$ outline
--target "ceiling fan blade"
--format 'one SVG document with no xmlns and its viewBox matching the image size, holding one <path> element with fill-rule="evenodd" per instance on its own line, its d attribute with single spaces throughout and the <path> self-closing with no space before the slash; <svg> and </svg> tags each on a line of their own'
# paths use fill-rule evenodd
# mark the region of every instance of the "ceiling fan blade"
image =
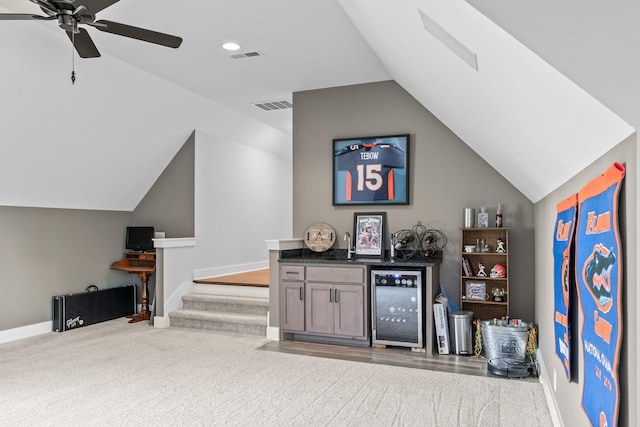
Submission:
<svg viewBox="0 0 640 427">
<path fill-rule="evenodd" d="M 81 3 L 89 9 L 93 15 L 112 5 L 118 2 L 120 0 L 85 0 Z"/>
<path fill-rule="evenodd" d="M 69 38 L 72 42 L 78 54 L 82 58 L 93 58 L 101 56 L 95 45 L 92 40 L 88 32 L 84 29 L 80 28 L 78 33 L 74 35 L 70 31 L 66 31 Z"/>
<path fill-rule="evenodd" d="M 95 24 L 104 24 L 107 26 L 95 26 L 98 30 L 144 41 L 168 47 L 175 48 L 179 47 L 182 42 L 182 38 L 175 36 L 154 31 L 106 20 L 98 20 Z"/>
<path fill-rule="evenodd" d="M 0 13 L 0 20 L 31 20 L 35 19 L 44 18 L 46 18 L 38 15 L 28 14 L 6 13 Z"/>
</svg>

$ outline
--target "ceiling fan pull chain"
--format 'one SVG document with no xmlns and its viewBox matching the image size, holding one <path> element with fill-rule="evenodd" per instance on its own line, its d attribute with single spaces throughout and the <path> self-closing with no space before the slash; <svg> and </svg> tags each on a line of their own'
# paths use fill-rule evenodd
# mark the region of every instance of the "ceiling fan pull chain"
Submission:
<svg viewBox="0 0 640 427">
<path fill-rule="evenodd" d="M 74 85 L 76 80 L 75 73 L 75 32 L 72 31 L 72 70 L 71 77 L 72 85 Z"/>
</svg>

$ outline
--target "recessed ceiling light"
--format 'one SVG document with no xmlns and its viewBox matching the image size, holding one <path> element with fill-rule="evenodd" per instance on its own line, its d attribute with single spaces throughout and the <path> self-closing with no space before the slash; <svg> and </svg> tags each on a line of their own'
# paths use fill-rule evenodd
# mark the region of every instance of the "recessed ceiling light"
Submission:
<svg viewBox="0 0 640 427">
<path fill-rule="evenodd" d="M 240 49 L 240 45 L 236 43 L 232 42 L 227 42 L 222 45 L 223 49 L 231 51 L 235 51 Z"/>
</svg>

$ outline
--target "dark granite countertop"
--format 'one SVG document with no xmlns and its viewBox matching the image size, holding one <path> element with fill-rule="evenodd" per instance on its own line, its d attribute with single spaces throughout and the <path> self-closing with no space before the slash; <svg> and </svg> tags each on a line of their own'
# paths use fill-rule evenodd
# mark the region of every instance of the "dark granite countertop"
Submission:
<svg viewBox="0 0 640 427">
<path fill-rule="evenodd" d="M 347 253 L 346 249 L 335 249 L 324 252 L 314 252 L 306 248 L 302 249 L 284 250 L 280 252 L 279 262 L 284 263 L 305 263 L 357 265 L 380 266 L 413 267 L 423 267 L 427 265 L 433 265 L 442 263 L 442 252 L 438 252 L 431 257 L 420 256 L 416 256 L 410 259 L 391 259 L 387 256 L 384 258 L 360 257 L 356 257 L 352 255 L 352 259 L 347 259 Z"/>
</svg>

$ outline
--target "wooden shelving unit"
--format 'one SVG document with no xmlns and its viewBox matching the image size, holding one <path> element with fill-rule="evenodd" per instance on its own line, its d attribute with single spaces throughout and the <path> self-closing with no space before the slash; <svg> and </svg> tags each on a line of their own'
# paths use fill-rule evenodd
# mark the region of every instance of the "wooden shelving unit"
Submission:
<svg viewBox="0 0 640 427">
<path fill-rule="evenodd" d="M 473 311 L 475 319 L 485 320 L 495 318 L 501 318 L 509 316 L 509 301 L 510 297 L 509 280 L 509 228 L 461 228 L 461 260 L 460 273 L 461 309 Z M 505 277 L 491 277 L 491 270 L 496 265 L 504 266 L 506 273 Z M 499 288 L 504 289 L 504 295 L 500 298 L 494 297 L 494 290 Z M 478 276 L 480 263 L 485 267 L 486 277 Z M 505 252 L 496 252 L 498 245 L 498 240 L 502 240 Z M 466 258 L 472 268 L 471 272 L 466 271 L 464 264 Z M 470 252 L 465 251 L 465 246 L 474 246 L 474 250 Z M 489 246 L 488 250 L 483 250 L 482 243 Z M 484 283 L 484 291 L 481 290 Z"/>
</svg>

